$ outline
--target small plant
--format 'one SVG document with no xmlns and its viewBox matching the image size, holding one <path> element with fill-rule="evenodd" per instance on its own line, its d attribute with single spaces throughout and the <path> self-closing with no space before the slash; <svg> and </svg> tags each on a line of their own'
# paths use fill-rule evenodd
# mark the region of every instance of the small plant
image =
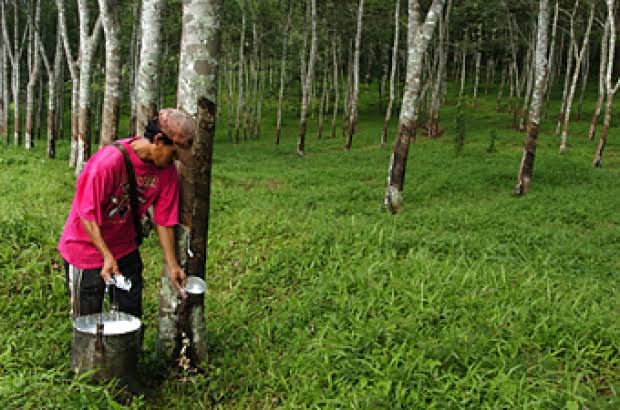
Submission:
<svg viewBox="0 0 620 410">
<path fill-rule="evenodd" d="M 463 102 L 460 98 L 457 106 L 456 121 L 455 146 L 455 152 L 457 156 L 461 154 L 463 150 L 465 142 L 466 128 L 464 115 L 463 108 Z"/>
<path fill-rule="evenodd" d="M 497 134 L 495 129 L 491 129 L 491 130 L 489 134 L 489 145 L 487 148 L 487 153 L 494 153 L 497 151 L 496 146 Z"/>
</svg>

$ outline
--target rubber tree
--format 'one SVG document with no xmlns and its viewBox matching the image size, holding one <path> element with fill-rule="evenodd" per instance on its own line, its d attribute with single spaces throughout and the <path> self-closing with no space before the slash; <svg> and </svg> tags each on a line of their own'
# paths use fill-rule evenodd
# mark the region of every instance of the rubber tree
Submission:
<svg viewBox="0 0 620 410">
<path fill-rule="evenodd" d="M 357 18 L 357 28 L 355 42 L 355 47 L 353 65 L 353 85 L 350 106 L 347 137 L 345 145 L 345 150 L 350 150 L 352 146 L 353 135 L 354 135 L 357 123 L 359 91 L 359 62 L 361 42 L 362 24 L 364 0 L 359 0 Z"/>
<path fill-rule="evenodd" d="M 398 59 L 399 27 L 400 29 L 400 0 L 395 0 L 394 23 L 394 34 L 392 51 L 389 92 L 389 97 L 386 109 L 383 128 L 380 141 L 382 147 L 386 145 L 389 124 L 391 117 L 394 99 L 394 89 L 396 68 Z"/>
<path fill-rule="evenodd" d="M 609 41 L 609 20 L 607 19 L 603 29 L 603 33 L 601 41 L 600 61 L 599 68 L 599 92 L 596 103 L 594 112 L 592 118 L 588 136 L 589 140 L 593 140 L 595 135 L 597 126 L 601 112 L 602 105 L 604 101 L 606 90 L 605 75 L 607 67 L 607 61 Z"/>
<path fill-rule="evenodd" d="M 431 39 L 444 4 L 445 0 L 433 0 L 422 25 L 420 18 L 420 5 L 418 0 L 409 0 L 408 5 L 407 62 L 406 84 L 404 89 L 397 133 L 389 163 L 386 194 L 384 200 L 384 205 L 393 213 L 397 213 L 403 206 L 403 193 L 408 153 L 411 140 L 415 138 L 416 133 L 418 110 L 418 100 L 421 88 L 421 75 L 423 67 L 423 58 Z"/>
<path fill-rule="evenodd" d="M 1 35 L 0 37 L 1 46 L 0 53 L 0 93 L 1 91 L 0 100 L 0 137 L 5 144 L 8 144 L 8 101 L 9 103 L 8 92 L 9 86 L 7 77 L 9 69 L 8 64 L 8 59 L 6 49 L 6 43 Z"/>
<path fill-rule="evenodd" d="M 164 0 L 143 0 L 142 5 L 141 27 L 145 28 L 141 31 L 141 46 L 136 88 L 136 99 L 137 107 L 136 130 L 136 135 L 143 135 L 147 122 L 156 115 L 158 103 L 159 63 L 161 59 L 162 43 L 162 13 L 164 5 Z"/>
<path fill-rule="evenodd" d="M 565 153 L 567 145 L 572 105 L 580 72 L 582 65 L 582 61 L 587 47 L 594 18 L 595 7 L 593 2 L 590 7 L 590 12 L 586 31 L 583 36 L 581 48 L 577 50 L 577 43 L 575 40 L 573 21 L 571 19 L 571 44 L 568 46 L 574 48 L 575 64 L 571 82 L 565 104 L 564 110 L 561 137 L 561 144 L 559 150 L 560 154 Z"/>
<path fill-rule="evenodd" d="M 78 130 L 78 143 L 76 163 L 76 175 L 79 175 L 84 165 L 90 156 L 91 148 L 91 83 L 93 63 L 93 56 L 100 37 L 102 25 L 100 13 L 90 33 L 90 3 L 86 0 L 78 0 L 79 25 L 80 41 L 80 73 L 78 107 L 79 105 Z"/>
<path fill-rule="evenodd" d="M 121 64 L 120 55 L 120 44 L 119 40 L 120 32 L 119 7 L 119 0 L 99 0 L 99 7 L 105 38 L 105 88 L 102 112 L 102 120 L 100 138 L 100 146 L 111 144 L 118 136 L 119 113 L 120 99 L 119 101 L 120 89 L 120 68 Z"/>
<path fill-rule="evenodd" d="M 547 45 L 548 41 L 547 37 L 549 18 L 549 9 L 548 0 L 540 0 L 539 5 L 538 26 L 536 51 L 535 76 L 535 83 L 532 97 L 530 107 L 527 136 L 524 143 L 523 152 L 514 193 L 518 195 L 526 194 L 529 190 L 534 167 L 534 163 L 536 151 L 536 143 L 540 119 L 540 114 L 542 102 L 546 88 L 545 84 L 547 76 Z"/>
<path fill-rule="evenodd" d="M 79 134 L 78 130 L 79 118 L 79 93 L 80 73 L 77 58 L 74 59 L 69 42 L 69 38 L 67 33 L 64 0 L 57 0 L 59 29 L 61 33 L 63 42 L 63 46 L 70 74 L 72 84 L 71 99 L 71 142 L 69 160 L 69 164 L 72 168 L 76 166 Z"/>
<path fill-rule="evenodd" d="M 609 34 L 609 40 L 607 60 L 607 68 L 605 80 L 607 98 L 602 129 L 595 152 L 593 162 L 594 167 L 602 167 L 602 155 L 607 142 L 608 134 L 611 123 L 611 119 L 614 96 L 620 86 L 620 78 L 613 87 L 611 78 L 613 70 L 615 50 L 616 34 L 615 17 L 614 13 L 615 9 L 615 0 L 606 0 L 608 12 Z"/>
<path fill-rule="evenodd" d="M 317 15 L 316 0 L 309 0 L 311 5 L 311 25 L 312 29 L 310 53 L 308 58 L 307 71 L 302 70 L 302 84 L 302 96 L 300 120 L 299 133 L 297 144 L 297 153 L 299 156 L 303 156 L 305 151 L 305 139 L 307 128 L 307 119 L 309 103 L 314 77 L 315 68 L 317 56 Z M 302 61 L 305 60 L 305 56 L 302 56 Z"/>
<path fill-rule="evenodd" d="M 282 52 L 280 72 L 280 84 L 278 96 L 278 100 L 276 126 L 274 142 L 276 145 L 280 143 L 282 122 L 282 108 L 286 76 L 286 68 L 287 52 L 290 33 L 292 25 L 292 1 L 289 0 L 289 8 L 286 25 L 283 31 Z"/>
<path fill-rule="evenodd" d="M 34 112 L 35 87 L 39 80 L 39 75 L 41 63 L 41 59 L 39 51 L 39 43 L 40 39 L 39 34 L 40 20 L 40 0 L 37 0 L 34 5 L 34 18 L 29 25 L 29 29 L 32 34 L 29 42 L 30 46 L 31 63 L 28 67 L 29 71 L 29 76 L 26 91 L 26 104 L 25 127 L 24 146 L 29 151 L 33 146 Z"/>
<path fill-rule="evenodd" d="M 217 90 L 217 77 L 219 61 L 220 35 L 219 0 L 186 0 L 183 4 L 181 44 L 177 98 L 177 105 L 195 118 L 197 125 L 193 143 L 190 148 L 180 150 L 177 167 L 181 182 L 180 222 L 176 230 L 176 249 L 179 261 L 187 273 L 204 279 L 207 251 L 213 141 L 215 133 Z M 169 356 L 179 353 L 183 340 L 189 340 L 190 359 L 197 363 L 202 362 L 207 357 L 205 315 L 203 298 L 182 300 L 178 297 L 166 271 L 162 276 L 159 333 L 161 345 Z M 188 314 L 184 320 L 179 308 Z"/>
<path fill-rule="evenodd" d="M 0 3 L 2 14 L 2 30 L 5 44 L 11 67 L 11 86 L 13 102 L 14 128 L 14 144 L 19 146 L 20 132 L 20 85 L 21 57 L 24 47 L 27 32 L 27 28 L 23 29 L 21 40 L 19 38 L 19 17 L 18 10 L 19 6 L 17 2 L 13 2 L 13 49 L 11 49 L 8 31 L 8 27 L 5 12 L 5 1 L 3 0 Z"/>
</svg>

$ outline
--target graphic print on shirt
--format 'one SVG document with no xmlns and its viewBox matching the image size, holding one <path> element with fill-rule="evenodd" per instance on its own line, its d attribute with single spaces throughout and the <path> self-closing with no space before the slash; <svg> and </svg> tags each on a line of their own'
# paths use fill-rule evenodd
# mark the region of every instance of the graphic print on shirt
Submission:
<svg viewBox="0 0 620 410">
<path fill-rule="evenodd" d="M 111 196 L 109 201 L 110 207 L 107 213 L 108 218 L 112 219 L 117 216 L 117 223 L 123 221 L 131 208 L 130 199 L 130 186 L 128 182 L 122 183 L 116 193 Z M 136 176 L 137 184 L 138 202 L 143 205 L 147 203 L 147 191 L 150 187 L 151 189 L 156 188 L 159 177 L 155 175 Z"/>
</svg>

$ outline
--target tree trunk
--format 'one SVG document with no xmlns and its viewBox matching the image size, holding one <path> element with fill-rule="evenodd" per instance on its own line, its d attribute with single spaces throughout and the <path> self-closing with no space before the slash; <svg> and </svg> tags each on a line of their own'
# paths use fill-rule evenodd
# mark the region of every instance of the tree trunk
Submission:
<svg viewBox="0 0 620 410">
<path fill-rule="evenodd" d="M 561 139 L 560 152 L 561 154 L 565 153 L 567 146 L 568 134 L 572 103 L 574 98 L 576 88 L 582 64 L 581 64 L 588 41 L 594 17 L 594 13 L 595 9 L 593 3 L 590 8 L 590 15 L 586 32 L 583 37 L 581 48 L 578 51 L 576 42 L 571 42 L 573 47 L 575 48 L 574 52 L 576 61 L 569 92 L 567 96 L 563 118 L 563 123 Z M 574 38 L 573 30 L 571 24 L 571 37 Z"/>
<path fill-rule="evenodd" d="M 481 61 L 482 55 L 481 51 L 477 50 L 475 54 L 476 58 L 475 61 L 475 78 L 474 89 L 473 94 L 472 107 L 476 107 L 479 83 Z M 481 45 L 482 29 L 480 24 L 478 27 L 478 49 Z"/>
<path fill-rule="evenodd" d="M 606 88 L 607 100 L 603 125 L 593 160 L 593 167 L 602 167 L 602 156 L 607 141 L 608 133 L 611 122 L 611 116 L 614 96 L 620 86 L 620 79 L 616 82 L 615 86 L 612 86 L 611 78 L 613 70 L 615 50 L 616 35 L 615 24 L 615 0 L 606 0 L 608 12 L 609 34 L 609 40 L 607 62 L 606 81 Z"/>
<path fill-rule="evenodd" d="M 537 40 L 536 53 L 536 79 L 530 109 L 528 129 L 528 135 L 525 141 L 522 158 L 520 166 L 516 185 L 513 192 L 517 195 L 526 194 L 529 190 L 534 166 L 534 162 L 536 151 L 536 141 L 538 134 L 538 130 L 540 119 L 540 111 L 545 90 L 546 71 L 547 61 L 547 35 L 549 14 L 548 5 L 548 0 L 540 0 L 539 7 Z"/>
<path fill-rule="evenodd" d="M 435 80 L 433 84 L 433 88 L 427 123 L 428 136 L 432 138 L 437 138 L 444 132 L 439 130 L 439 112 L 442 100 L 442 88 L 447 61 L 447 55 L 448 51 L 446 45 L 446 36 L 449 30 L 449 18 L 452 5 L 452 0 L 447 1 L 445 20 L 442 13 L 438 21 L 439 39 L 438 38 L 439 45 L 437 51 L 439 54 Z"/>
<path fill-rule="evenodd" d="M 8 59 L 6 51 L 6 43 L 2 38 L 2 43 L 0 53 L 0 93 L 1 91 L 0 100 L 0 137 L 5 145 L 8 144 L 8 113 L 9 109 L 8 102 L 8 82 L 7 78 L 8 70 Z"/>
<path fill-rule="evenodd" d="M 572 70 L 573 57 L 573 53 L 575 50 L 574 44 L 576 44 L 574 30 L 570 30 L 570 39 L 568 47 L 568 51 L 564 84 L 560 113 L 559 115 L 555 133 L 556 137 L 560 135 L 562 124 L 564 120 L 565 116 L 566 106 L 570 81 Z M 579 0 L 576 0 L 573 9 L 572 13 L 570 16 L 570 23 L 571 27 L 573 26 L 574 18 L 579 2 Z"/>
<path fill-rule="evenodd" d="M 241 36 L 239 48 L 238 80 L 237 106 L 235 126 L 235 143 L 239 143 L 240 139 L 239 137 L 241 124 L 241 114 L 243 109 L 243 105 L 244 65 L 244 56 L 245 34 L 245 30 L 246 20 L 245 11 L 243 7 L 243 0 L 242 3 L 242 17 Z"/>
<path fill-rule="evenodd" d="M 177 165 L 181 181 L 180 223 L 176 230 L 176 252 L 187 274 L 204 278 L 207 253 L 213 143 L 215 131 L 220 30 L 219 11 L 219 0 L 186 0 L 183 4 L 183 26 L 181 44 L 178 94 L 177 98 L 178 106 L 196 118 L 198 125 L 193 144 L 190 148 L 179 153 L 180 160 Z M 184 338 L 189 340 L 189 358 L 195 365 L 205 361 L 207 357 L 206 322 L 203 297 L 183 301 L 179 299 L 167 274 L 162 276 L 159 330 L 160 344 L 168 356 L 179 355 Z M 177 311 L 187 312 L 187 316 L 176 314 Z"/>
<path fill-rule="evenodd" d="M 283 37 L 282 54 L 281 60 L 280 79 L 280 84 L 278 98 L 276 129 L 274 142 L 277 146 L 280 142 L 282 123 L 282 108 L 286 76 L 286 68 L 287 52 L 289 37 L 292 25 L 292 1 L 289 0 L 289 9 Z"/>
<path fill-rule="evenodd" d="M 69 164 L 72 167 L 76 167 L 78 154 L 79 124 L 79 88 L 80 76 L 77 61 L 73 58 L 69 42 L 69 38 L 67 32 L 64 5 L 64 0 L 57 0 L 57 5 L 59 16 L 59 28 L 62 34 L 64 50 L 72 82 L 71 105 L 71 140 Z"/>
<path fill-rule="evenodd" d="M 606 93 L 605 82 L 605 73 L 607 66 L 607 62 L 609 39 L 609 20 L 607 20 L 604 27 L 601 43 L 599 74 L 599 94 L 597 99 L 594 113 L 592 118 L 588 136 L 589 140 L 593 140 L 596 132 L 596 129 L 599 119 L 604 98 Z"/>
<path fill-rule="evenodd" d="M 362 21 L 363 13 L 364 0 L 359 0 L 357 20 L 357 30 L 356 34 L 354 58 L 353 75 L 353 90 L 350 107 L 350 114 L 348 132 L 345 148 L 346 150 L 350 150 L 352 146 L 352 141 L 355 131 L 357 123 L 358 110 L 359 84 L 359 62 L 361 42 Z"/>
<path fill-rule="evenodd" d="M 133 8 L 133 23 L 132 34 L 130 42 L 130 50 L 128 75 L 129 79 L 129 89 L 130 109 L 128 135 L 133 136 L 137 135 L 137 120 L 138 110 L 137 97 L 138 91 L 137 87 L 138 81 L 140 60 L 142 49 L 142 18 L 141 1 L 135 1 Z M 153 24 L 157 24 L 156 20 Z"/>
<path fill-rule="evenodd" d="M 40 65 L 39 40 L 38 32 L 40 23 L 40 0 L 37 0 L 35 4 L 34 16 L 32 29 L 29 31 L 34 31 L 33 35 L 29 37 L 29 50 L 28 55 L 31 56 L 28 60 L 32 63 L 29 66 L 29 79 L 27 84 L 26 103 L 25 132 L 25 148 L 28 150 L 33 147 L 34 113 L 34 95 L 39 76 Z"/>
<path fill-rule="evenodd" d="M 76 176 L 80 174 L 86 161 L 88 160 L 91 150 L 91 92 L 92 60 L 101 31 L 101 16 L 98 17 L 95 24 L 91 35 L 88 34 L 90 20 L 89 17 L 90 8 L 87 0 L 78 0 L 80 36 L 80 83 L 78 104 L 79 108 L 78 129 L 78 144 L 76 164 Z"/>
<path fill-rule="evenodd" d="M 325 72 L 323 73 L 322 90 L 319 106 L 317 134 L 317 139 L 321 139 L 324 125 L 324 118 L 325 102 L 328 98 L 327 93 L 327 74 L 328 66 L 325 67 Z"/>
<path fill-rule="evenodd" d="M 336 121 L 338 112 L 340 92 L 339 67 L 339 61 L 338 56 L 336 36 L 334 35 L 332 38 L 332 46 L 333 68 L 333 81 L 334 99 L 332 116 L 331 131 L 331 138 L 336 138 Z"/>
<path fill-rule="evenodd" d="M 307 117 L 309 101 L 313 82 L 317 50 L 317 19 L 316 0 L 310 0 L 311 4 L 311 19 L 312 33 L 310 53 L 307 66 L 307 72 L 305 76 L 305 81 L 303 85 L 299 134 L 297 145 L 297 153 L 299 156 L 303 156 L 305 151 L 305 139 L 307 124 Z"/>
<path fill-rule="evenodd" d="M 583 57 L 582 62 L 582 74 L 580 91 L 577 116 L 576 120 L 581 121 L 583 113 L 583 105 L 584 95 L 586 91 L 587 85 L 589 79 L 590 63 L 590 48 L 589 43 L 586 47 L 584 59 Z"/>
<path fill-rule="evenodd" d="M 141 46 L 136 88 L 136 102 L 137 106 L 136 131 L 136 135 L 143 135 L 148 121 L 158 114 L 158 90 L 161 54 L 162 32 L 162 26 L 163 24 L 162 13 L 164 5 L 164 0 L 143 0 L 142 6 L 141 23 L 142 30 L 140 34 L 141 38 Z"/>
<path fill-rule="evenodd" d="M 396 0 L 395 3 L 394 20 L 395 24 L 391 63 L 389 97 L 385 115 L 383 129 L 381 137 L 381 146 L 384 147 L 387 142 L 387 136 L 389 124 L 391 117 L 392 109 L 394 101 L 394 93 L 395 75 L 397 63 L 398 50 L 400 18 L 399 16 L 400 10 L 400 0 Z"/>
<path fill-rule="evenodd" d="M 120 28 L 120 24 L 118 12 L 119 6 L 118 0 L 99 0 L 99 6 L 101 18 L 105 35 L 105 90 L 102 113 L 102 121 L 100 139 L 100 146 L 104 146 L 112 143 L 118 136 L 119 112 L 120 76 L 120 46 L 119 42 Z"/>
<path fill-rule="evenodd" d="M 389 164 L 387 189 L 384 201 L 385 206 L 393 213 L 397 212 L 402 208 L 404 184 L 410 140 L 415 137 L 417 116 L 417 101 L 420 90 L 420 78 L 423 67 L 422 61 L 427 48 L 444 5 L 444 0 L 433 0 L 425 19 L 424 24 L 420 26 L 420 6 L 418 0 L 409 0 L 408 48 L 407 67 L 407 78 L 403 98 L 396 139 Z"/>
</svg>

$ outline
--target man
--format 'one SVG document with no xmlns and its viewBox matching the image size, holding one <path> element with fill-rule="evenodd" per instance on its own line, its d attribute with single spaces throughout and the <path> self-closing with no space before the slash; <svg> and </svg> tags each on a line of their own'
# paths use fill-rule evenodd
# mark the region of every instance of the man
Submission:
<svg viewBox="0 0 620 410">
<path fill-rule="evenodd" d="M 113 276 L 122 274 L 132 282 L 129 290 L 114 289 L 114 302 L 120 311 L 142 317 L 142 261 L 139 253 L 131 207 L 129 181 L 122 151 L 113 146 L 105 146 L 91 157 L 78 178 L 73 203 L 57 248 L 65 261 L 65 271 L 70 291 L 73 317 L 101 312 L 105 286 Z M 187 114 L 177 109 L 164 109 L 148 123 L 144 136 L 116 141 L 124 147 L 134 168 L 138 198 L 140 219 L 144 216 L 150 206 L 153 210 L 153 219 L 162 249 L 168 274 L 179 291 L 184 287 L 185 274 L 179 265 L 175 253 L 173 228 L 178 222 L 179 195 L 178 188 L 179 183 L 174 162 L 178 147 L 187 149 L 191 144 L 195 129 L 194 120 Z"/>
</svg>

